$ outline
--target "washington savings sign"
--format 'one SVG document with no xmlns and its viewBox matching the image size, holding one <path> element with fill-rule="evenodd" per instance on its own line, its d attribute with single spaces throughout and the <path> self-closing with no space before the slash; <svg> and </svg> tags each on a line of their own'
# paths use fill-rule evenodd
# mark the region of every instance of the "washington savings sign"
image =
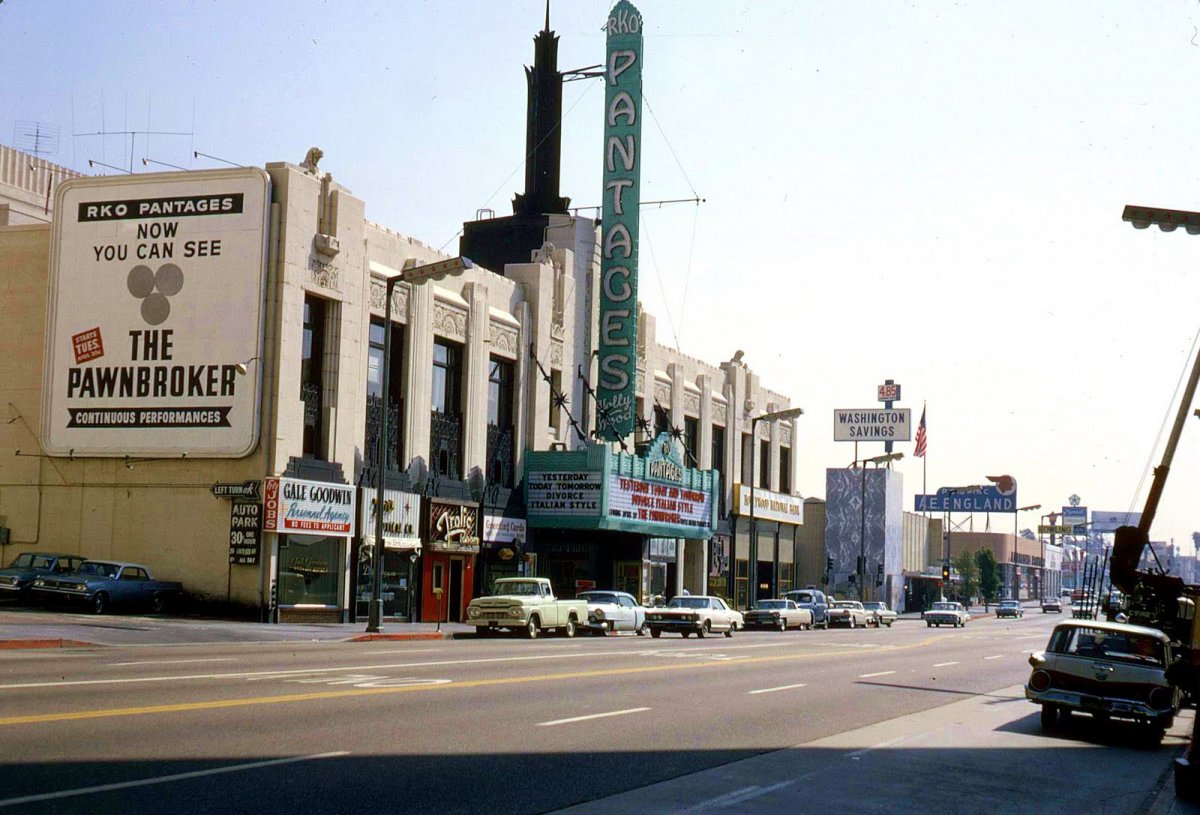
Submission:
<svg viewBox="0 0 1200 815">
<path fill-rule="evenodd" d="M 258 439 L 269 178 L 260 168 L 238 169 L 75 179 L 58 187 L 52 245 L 42 432 L 44 446 L 50 454 L 84 456 L 156 455 L 241 458 L 254 450 Z"/>
<path fill-rule="evenodd" d="M 637 323 L 636 319 L 640 176 L 640 117 L 642 105 L 642 17 L 630 2 L 622 0 L 610 12 L 607 23 L 606 97 L 605 101 L 601 279 L 598 399 L 601 413 L 600 432 L 607 440 L 618 441 L 634 431 Z"/>
</svg>

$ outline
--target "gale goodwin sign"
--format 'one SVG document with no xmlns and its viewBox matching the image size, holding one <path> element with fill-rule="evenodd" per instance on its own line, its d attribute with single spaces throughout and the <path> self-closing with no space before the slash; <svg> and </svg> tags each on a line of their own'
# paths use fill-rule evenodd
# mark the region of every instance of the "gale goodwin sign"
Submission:
<svg viewBox="0 0 1200 815">
<path fill-rule="evenodd" d="M 355 509 L 355 488 L 345 484 L 273 477 L 265 479 L 264 522 L 263 529 L 270 532 L 340 537 L 352 537 L 354 533 Z"/>
<path fill-rule="evenodd" d="M 642 88 L 642 16 L 628 0 L 619 0 L 607 19 L 607 56 L 605 70 L 605 101 L 599 325 L 599 368 L 597 398 L 602 416 L 597 427 L 602 437 L 615 442 L 633 433 L 636 378 L 637 304 Z"/>
<path fill-rule="evenodd" d="M 261 357 L 267 233 L 269 178 L 260 168 L 71 179 L 58 187 L 51 250 L 42 435 L 44 448 L 52 455 L 97 456 L 148 455 L 237 458 L 251 454 L 258 442 L 261 361 L 245 376 L 237 365 Z"/>
</svg>

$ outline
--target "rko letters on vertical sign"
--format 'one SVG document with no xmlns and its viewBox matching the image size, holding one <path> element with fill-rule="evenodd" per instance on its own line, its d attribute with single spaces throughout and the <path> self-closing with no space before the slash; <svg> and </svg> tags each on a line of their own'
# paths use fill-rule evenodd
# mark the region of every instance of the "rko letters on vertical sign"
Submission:
<svg viewBox="0 0 1200 815">
<path fill-rule="evenodd" d="M 606 97 L 605 101 L 601 281 L 598 400 L 600 404 L 599 429 L 604 439 L 617 441 L 633 432 L 636 378 L 637 306 L 637 272 L 640 178 L 640 141 L 642 97 L 642 17 L 629 0 L 621 0 L 610 12 L 607 23 Z"/>
</svg>

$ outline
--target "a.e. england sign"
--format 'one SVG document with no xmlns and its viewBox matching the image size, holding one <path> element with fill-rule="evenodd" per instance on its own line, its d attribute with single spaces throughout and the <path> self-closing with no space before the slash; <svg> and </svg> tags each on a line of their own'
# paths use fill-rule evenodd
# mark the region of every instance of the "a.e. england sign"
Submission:
<svg viewBox="0 0 1200 815">
<path fill-rule="evenodd" d="M 352 537 L 354 533 L 355 505 L 355 488 L 348 485 L 325 482 L 317 482 L 286 478 L 267 478 L 265 482 L 264 518 L 263 529 L 270 532 L 345 537 Z"/>
<path fill-rule="evenodd" d="M 642 92 L 642 17 L 629 0 L 622 0 L 610 11 L 607 23 L 606 97 L 605 101 L 601 273 L 598 399 L 602 415 L 599 430 L 603 438 L 617 441 L 633 432 L 636 378 L 636 324 Z"/>
<path fill-rule="evenodd" d="M 67 180 L 57 190 L 51 256 L 43 420 L 43 445 L 51 454 L 80 456 L 187 455 L 191 457 L 242 457 L 253 451 L 258 440 L 261 361 L 251 364 L 261 355 L 269 186 L 267 174 L 256 168 Z M 250 363 L 250 375 L 238 373 L 238 363 Z"/>
</svg>

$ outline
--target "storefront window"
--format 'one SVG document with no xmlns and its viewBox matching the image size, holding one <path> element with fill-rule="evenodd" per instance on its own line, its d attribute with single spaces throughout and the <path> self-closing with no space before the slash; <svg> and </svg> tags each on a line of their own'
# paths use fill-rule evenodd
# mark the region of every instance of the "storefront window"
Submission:
<svg viewBox="0 0 1200 815">
<path fill-rule="evenodd" d="M 279 566 L 279 602 L 281 606 L 298 605 L 313 605 L 338 606 L 340 579 L 342 570 L 341 557 L 342 539 L 287 535 L 281 539 Z"/>
<path fill-rule="evenodd" d="M 734 599 L 736 608 L 743 609 L 748 607 L 749 587 L 749 561 L 746 559 L 737 559 L 736 564 L 735 587 L 735 595 Z"/>
</svg>

